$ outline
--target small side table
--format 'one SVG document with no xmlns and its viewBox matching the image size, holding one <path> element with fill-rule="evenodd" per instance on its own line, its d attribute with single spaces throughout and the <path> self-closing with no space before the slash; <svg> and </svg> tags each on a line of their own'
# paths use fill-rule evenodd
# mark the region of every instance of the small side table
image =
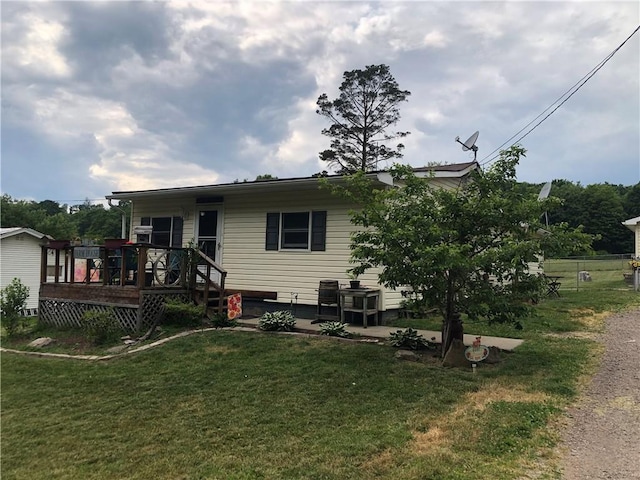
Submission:
<svg viewBox="0 0 640 480">
<path fill-rule="evenodd" d="M 354 289 L 348 288 L 339 290 L 340 300 L 340 321 L 344 324 L 345 312 L 351 312 L 362 313 L 363 317 L 363 328 L 367 328 L 368 316 L 374 314 L 374 323 L 377 327 L 379 318 L 379 305 L 380 289 L 368 288 L 364 288 Z M 357 305 L 356 299 L 360 299 L 361 306 Z M 373 306 L 369 307 L 369 300 L 372 299 Z M 351 301 L 347 302 L 348 297 Z"/>
</svg>

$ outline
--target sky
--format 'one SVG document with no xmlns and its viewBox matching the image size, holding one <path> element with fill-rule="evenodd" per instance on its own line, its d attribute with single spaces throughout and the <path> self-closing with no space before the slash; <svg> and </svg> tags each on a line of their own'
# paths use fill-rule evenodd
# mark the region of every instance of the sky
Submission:
<svg viewBox="0 0 640 480">
<path fill-rule="evenodd" d="M 429 2 L 327 2 L 305 1 L 275 2 L 17 2 L 1 2 L 1 192 L 14 198 L 39 201 L 47 199 L 70 205 L 103 199 L 112 192 L 254 180 L 257 175 L 268 174 L 281 178 L 308 176 L 328 168 L 317 156 L 331 141 L 320 133 L 330 123 L 316 112 L 316 102 L 321 93 L 336 99 L 344 71 L 380 64 L 388 65 L 400 88 L 412 93 L 399 107 L 401 119 L 393 130 L 408 131 L 402 162 L 418 167 L 431 163 L 460 163 L 474 159 L 455 142 L 479 130 L 477 159 L 487 167 L 502 144 L 509 145 L 543 118 L 527 126 L 610 55 L 640 24 L 639 2 Z M 580 184 L 605 183 L 633 185 L 640 181 L 640 32 L 635 34 L 592 78 L 520 143 L 528 150 L 517 171 L 519 181 L 537 183 L 563 178 Z"/>
</svg>

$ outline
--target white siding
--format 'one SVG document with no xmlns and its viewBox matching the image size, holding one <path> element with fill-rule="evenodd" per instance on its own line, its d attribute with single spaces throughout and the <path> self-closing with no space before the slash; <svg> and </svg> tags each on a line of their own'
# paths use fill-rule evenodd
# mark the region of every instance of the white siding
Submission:
<svg viewBox="0 0 640 480">
<path fill-rule="evenodd" d="M 251 195 L 226 195 L 222 206 L 222 264 L 228 272 L 226 288 L 262 291 L 277 292 L 278 302 L 289 303 L 293 294 L 297 294 L 298 304 L 316 305 L 319 282 L 326 279 L 337 280 L 342 284 L 349 285 L 346 271 L 350 266 L 350 232 L 355 228 L 351 225 L 348 213 L 349 209 L 339 198 L 324 191 L 292 190 L 285 192 L 261 196 Z M 290 212 L 327 210 L 326 251 L 265 251 L 266 217 L 267 212 Z M 196 225 L 194 221 L 197 209 L 205 205 L 196 205 L 194 199 L 181 198 L 177 200 L 153 199 L 135 200 L 133 214 L 133 225 L 139 225 L 141 216 L 184 216 L 183 247 L 195 236 Z M 399 292 L 383 291 L 381 297 L 382 310 L 397 308 L 402 297 Z M 372 271 L 359 278 L 365 286 L 377 286 L 377 274 Z"/>
<path fill-rule="evenodd" d="M 29 296 L 27 300 L 27 308 L 37 308 L 38 304 L 40 281 L 41 241 L 31 235 L 24 233 L 2 239 L 0 249 L 0 288 L 5 288 L 16 276 L 25 285 L 29 287 Z"/>
<path fill-rule="evenodd" d="M 142 217 L 183 217 L 183 246 L 187 246 L 194 236 L 195 199 L 187 197 L 155 197 L 142 200 L 136 200 L 133 205 L 132 216 L 132 226 L 140 226 Z M 130 240 L 135 241 L 136 239 L 132 231 L 129 234 Z"/>
</svg>

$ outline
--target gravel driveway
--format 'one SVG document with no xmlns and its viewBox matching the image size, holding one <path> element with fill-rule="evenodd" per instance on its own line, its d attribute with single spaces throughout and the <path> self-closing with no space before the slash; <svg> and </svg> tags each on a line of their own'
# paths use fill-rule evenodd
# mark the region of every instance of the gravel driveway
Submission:
<svg viewBox="0 0 640 480">
<path fill-rule="evenodd" d="M 640 479 L 640 309 L 614 315 L 606 319 L 606 329 L 601 339 L 605 347 L 605 351 L 600 369 L 577 406 L 568 412 L 570 420 L 569 426 L 564 435 L 564 446 L 566 451 L 562 464 L 564 469 L 563 480 L 623 480 Z"/>
</svg>

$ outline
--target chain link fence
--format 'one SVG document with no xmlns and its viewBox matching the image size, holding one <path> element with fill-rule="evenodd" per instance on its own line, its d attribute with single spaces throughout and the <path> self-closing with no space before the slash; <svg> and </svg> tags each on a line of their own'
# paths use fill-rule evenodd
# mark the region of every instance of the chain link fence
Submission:
<svg viewBox="0 0 640 480">
<path fill-rule="evenodd" d="M 544 259 L 544 274 L 560 283 L 560 290 L 590 290 L 639 290 L 638 268 L 635 273 L 630 262 L 634 258 L 634 254 L 617 254 L 613 255 L 606 255 L 562 258 L 558 259 Z"/>
</svg>

